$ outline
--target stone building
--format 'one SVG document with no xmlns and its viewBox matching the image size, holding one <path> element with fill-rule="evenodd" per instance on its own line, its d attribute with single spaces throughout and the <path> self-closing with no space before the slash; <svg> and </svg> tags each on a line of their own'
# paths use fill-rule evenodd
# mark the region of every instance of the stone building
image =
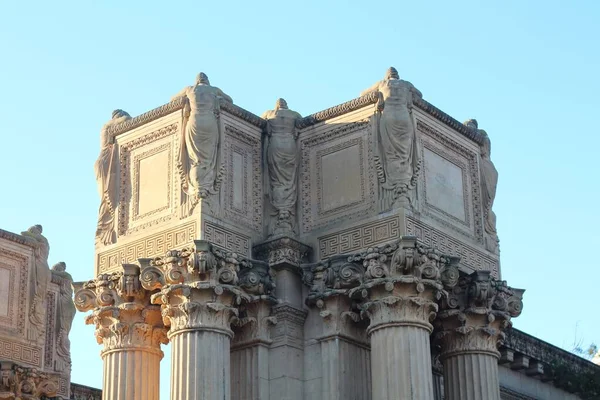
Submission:
<svg viewBox="0 0 600 400">
<path fill-rule="evenodd" d="M 35 225 L 20 234 L 16 234 L 0 229 L 0 399 L 71 399 L 100 400 L 100 390 L 88 388 L 83 398 L 80 394 L 82 386 L 70 383 L 71 363 L 69 334 L 76 310 L 73 301 L 72 279 L 64 262 L 57 263 L 50 268 L 48 264 L 49 244 L 43 233 L 42 225 Z"/>
<path fill-rule="evenodd" d="M 134 118 L 119 109 L 101 130 L 101 151 L 95 166 L 100 197 L 94 279 L 75 283 L 75 305 L 95 327 L 104 364 L 103 398 L 109 400 L 158 399 L 161 346 L 171 345 L 171 400 L 249 399 L 269 400 L 508 399 L 579 399 L 587 394 L 568 377 L 595 376 L 599 370 L 595 365 L 512 328 L 511 322 L 522 310 L 524 289 L 512 288 L 502 278 L 493 205 L 498 174 L 490 158 L 490 139 L 474 120 L 460 123 L 423 99 L 422 94 L 391 67 L 383 79 L 353 100 L 303 118 L 281 99 L 260 118 L 240 107 L 202 73 L 168 103 Z"/>
</svg>

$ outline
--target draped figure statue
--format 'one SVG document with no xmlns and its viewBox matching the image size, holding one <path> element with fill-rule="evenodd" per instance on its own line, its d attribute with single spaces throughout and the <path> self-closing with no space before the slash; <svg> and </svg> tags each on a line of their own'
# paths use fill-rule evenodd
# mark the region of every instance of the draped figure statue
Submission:
<svg viewBox="0 0 600 400">
<path fill-rule="evenodd" d="M 300 114 L 289 109 L 285 100 L 280 98 L 276 101 L 275 109 L 267 111 L 261 117 L 267 120 L 266 138 L 265 143 L 268 178 L 267 191 L 273 210 L 269 232 L 270 235 L 294 234 L 295 229 L 295 222 L 297 195 L 297 179 L 298 161 L 297 134 L 295 126 L 296 119 L 302 118 Z"/>
<path fill-rule="evenodd" d="M 483 138 L 483 141 L 480 147 L 480 172 L 481 190 L 482 206 L 484 222 L 484 230 L 486 234 L 485 243 L 486 249 L 492 252 L 497 252 L 498 248 L 498 239 L 496 227 L 496 216 L 492 209 L 495 198 L 498 179 L 498 173 L 491 159 L 491 142 L 487 133 L 483 130 L 478 128 L 478 122 L 474 119 L 470 119 L 463 124 L 478 131 Z"/>
<path fill-rule="evenodd" d="M 59 262 L 52 267 L 52 274 L 60 277 L 61 279 L 59 296 L 57 304 L 56 321 L 56 353 L 58 357 L 56 365 L 58 371 L 67 371 L 71 363 L 69 335 L 76 310 L 73 300 L 73 290 L 72 286 L 73 278 L 66 270 L 66 264 L 63 262 Z"/>
<path fill-rule="evenodd" d="M 21 233 L 34 247 L 34 256 L 35 254 L 34 266 L 31 275 L 30 308 L 29 315 L 30 327 L 28 333 L 28 340 L 38 341 L 43 334 L 45 323 L 44 318 L 45 312 L 45 308 L 44 304 L 48 285 L 51 279 L 51 273 L 48 265 L 49 245 L 48 241 L 42 234 L 43 229 L 41 225 L 34 225 L 27 230 Z"/>
<path fill-rule="evenodd" d="M 197 77 L 195 85 L 187 87 L 174 96 L 172 100 L 185 97 L 185 104 L 182 113 L 180 144 L 177 162 L 177 166 L 181 177 L 183 194 L 181 203 L 182 217 L 189 216 L 198 201 L 218 192 L 217 162 L 220 143 L 220 126 L 218 117 L 220 106 L 220 99 L 232 103 L 232 99 L 218 88 L 210 85 L 207 75 L 201 72 Z"/>
<path fill-rule="evenodd" d="M 117 109 L 112 112 L 112 119 L 104 125 L 101 131 L 100 154 L 94 166 L 100 200 L 96 236 L 96 241 L 104 245 L 112 244 L 116 241 L 115 218 L 117 199 L 118 178 L 116 174 L 118 163 L 118 153 L 114 138 L 108 132 L 108 128 L 114 125 L 125 121 L 131 118 L 129 114 L 123 110 Z"/>
<path fill-rule="evenodd" d="M 372 92 L 378 92 L 380 97 L 378 108 L 381 112 L 377 114 L 378 146 L 378 168 L 382 169 L 383 173 L 380 179 L 380 206 L 382 210 L 388 210 L 408 203 L 414 205 L 414 201 L 416 181 L 420 167 L 420 161 L 418 153 L 414 126 L 411 113 L 414 94 L 421 98 L 421 93 L 408 81 L 400 80 L 396 69 L 392 67 L 387 70 L 386 78 L 361 93 L 362 96 Z"/>
</svg>

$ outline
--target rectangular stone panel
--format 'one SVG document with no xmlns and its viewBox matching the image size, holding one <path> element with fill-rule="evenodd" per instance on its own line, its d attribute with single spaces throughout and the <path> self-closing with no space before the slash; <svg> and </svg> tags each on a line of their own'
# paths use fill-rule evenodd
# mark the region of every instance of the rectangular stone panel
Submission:
<svg viewBox="0 0 600 400">
<path fill-rule="evenodd" d="M 361 121 L 330 126 L 327 131 L 301 139 L 300 186 L 301 224 L 304 233 L 320 228 L 331 227 L 338 223 L 354 220 L 375 213 L 376 199 L 375 191 L 376 179 L 373 163 L 373 134 L 372 127 L 368 121 Z"/>
<path fill-rule="evenodd" d="M 424 148 L 425 174 L 426 196 L 427 203 L 463 221 L 466 221 L 466 205 L 464 195 L 463 171 L 461 167 L 453 163 L 449 160 L 429 149 Z"/>
<path fill-rule="evenodd" d="M 15 335 L 21 336 L 25 334 L 25 328 L 27 315 L 27 305 L 28 301 L 27 288 L 27 282 L 31 260 L 31 258 L 25 254 L 9 250 L 5 248 L 0 248 L 0 331 L 8 331 L 10 336 Z"/>
<path fill-rule="evenodd" d="M 400 216 L 393 216 L 330 234 L 318 238 L 319 259 L 330 257 L 337 254 L 343 254 L 358 251 L 367 247 L 387 242 L 397 238 L 401 235 L 400 228 Z"/>
<path fill-rule="evenodd" d="M 160 212 L 170 206 L 170 181 L 171 177 L 169 176 L 170 168 L 171 154 L 168 145 L 155 151 L 157 152 L 139 158 L 136 164 L 137 186 L 137 207 L 135 211 L 136 217 L 139 218 L 153 212 Z"/>
<path fill-rule="evenodd" d="M 11 307 L 11 284 L 14 280 L 14 270 L 5 266 L 0 264 L 0 319 L 6 319 L 10 320 L 10 316 L 12 312 Z"/>
</svg>

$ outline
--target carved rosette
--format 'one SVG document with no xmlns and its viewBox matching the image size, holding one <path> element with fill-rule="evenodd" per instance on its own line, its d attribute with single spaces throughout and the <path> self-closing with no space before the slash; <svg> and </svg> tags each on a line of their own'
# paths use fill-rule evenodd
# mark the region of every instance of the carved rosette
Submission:
<svg viewBox="0 0 600 400">
<path fill-rule="evenodd" d="M 51 399 L 58 398 L 57 395 L 59 389 L 58 376 L 44 373 L 34 368 L 29 368 L 21 366 L 12 362 L 0 362 L 0 399 L 17 399 L 28 400 Z"/>
<path fill-rule="evenodd" d="M 436 331 L 435 338 L 437 343 L 441 348 L 441 360 L 459 354 L 487 354 L 499 358 L 498 346 L 505 337 L 504 331 L 512 326 L 511 318 L 519 316 L 523 308 L 522 297 L 524 290 L 511 288 L 507 286 L 506 282 L 497 280 L 491 277 L 489 271 L 476 271 L 469 275 L 461 277 L 459 282 L 452 290 L 442 303 L 442 309 L 436 322 Z"/>
<path fill-rule="evenodd" d="M 141 284 L 148 290 L 160 290 L 151 297 L 151 302 L 161 306 L 164 324 L 169 327 L 169 337 L 185 331 L 194 330 L 213 330 L 233 337 L 232 324 L 239 324 L 239 306 L 264 299 L 272 299 L 271 294 L 275 286 L 268 267 L 265 263 L 248 260 L 235 253 L 222 250 L 203 240 L 196 240 L 194 248 L 168 251 L 165 256 L 150 260 L 144 259 L 139 261 L 142 265 Z"/>
<path fill-rule="evenodd" d="M 75 290 L 75 306 L 79 311 L 84 312 L 92 310 L 92 314 L 86 317 L 86 323 L 96 325 L 95 335 L 99 344 L 103 344 L 102 357 L 112 351 L 133 350 L 143 350 L 163 356 L 159 345 L 168 343 L 165 326 L 162 321 L 160 307 L 151 305 L 150 300 L 151 292 L 143 288 L 140 281 L 140 267 L 132 264 L 123 264 L 122 270 L 109 274 L 101 274 L 96 279 L 86 282 L 73 283 Z"/>
</svg>

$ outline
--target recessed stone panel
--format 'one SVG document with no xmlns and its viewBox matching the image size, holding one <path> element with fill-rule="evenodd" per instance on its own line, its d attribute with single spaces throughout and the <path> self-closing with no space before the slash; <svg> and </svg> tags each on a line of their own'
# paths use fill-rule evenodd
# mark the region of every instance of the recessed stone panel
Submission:
<svg viewBox="0 0 600 400">
<path fill-rule="evenodd" d="M 9 307 L 11 287 L 11 283 L 13 283 L 14 277 L 13 271 L 5 266 L 0 264 L 0 318 L 7 318 L 10 316 L 9 311 Z"/>
<path fill-rule="evenodd" d="M 431 205 L 463 221 L 466 221 L 466 207 L 464 193 L 463 171 L 461 167 L 455 164 L 438 154 L 426 148 L 424 149 L 425 167 L 426 201 Z"/>
<path fill-rule="evenodd" d="M 360 202 L 363 194 L 362 183 L 357 177 L 360 177 L 363 167 L 360 162 L 361 160 L 361 144 L 359 140 L 355 145 L 351 141 L 347 147 L 327 153 L 321 155 L 321 183 L 322 197 L 321 210 L 326 212 L 334 210 L 338 208 Z"/>
<path fill-rule="evenodd" d="M 166 149 L 153 154 L 138 160 L 136 172 L 138 176 L 137 205 L 136 216 L 142 216 L 152 212 L 156 212 L 169 207 L 170 195 L 169 173 L 170 159 L 170 152 Z"/>
</svg>

